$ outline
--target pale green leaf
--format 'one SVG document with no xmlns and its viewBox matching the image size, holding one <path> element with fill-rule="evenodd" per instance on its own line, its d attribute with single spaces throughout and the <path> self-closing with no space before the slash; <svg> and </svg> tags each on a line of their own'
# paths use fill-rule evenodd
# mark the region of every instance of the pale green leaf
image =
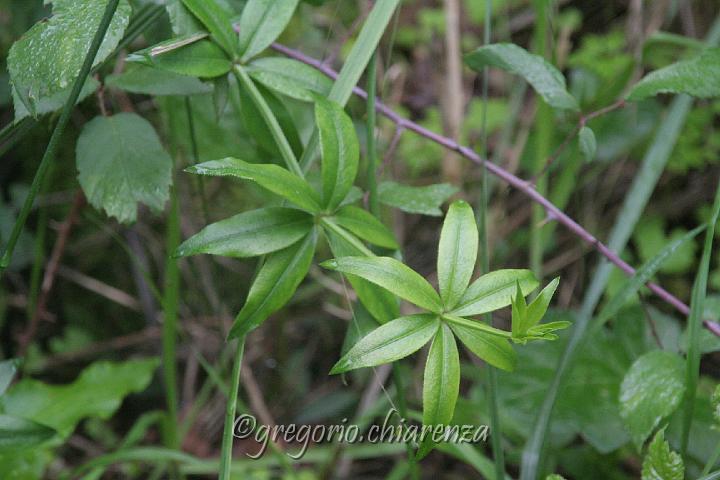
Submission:
<svg viewBox="0 0 720 480">
<path fill-rule="evenodd" d="M 353 233 L 360 238 L 376 245 L 391 249 L 397 249 L 399 246 L 392 232 L 381 222 L 366 210 L 353 206 L 349 205 L 339 209 L 333 218 L 336 223 Z"/>
<path fill-rule="evenodd" d="M 592 129 L 584 125 L 580 130 L 578 136 L 579 150 L 585 162 L 589 162 L 594 159 L 597 151 L 597 143 L 595 135 Z"/>
<path fill-rule="evenodd" d="M 237 316 L 228 336 L 230 339 L 245 335 L 256 328 L 266 320 L 268 316 L 280 309 L 291 299 L 297 288 L 308 272 L 314 254 L 317 235 L 313 229 L 303 240 L 287 248 L 268 255 L 263 264 L 249 291 L 245 304 Z"/>
<path fill-rule="evenodd" d="M 380 365 L 393 362 L 414 353 L 427 343 L 438 330 L 440 322 L 437 316 L 429 314 L 416 314 L 395 319 L 379 327 L 363 338 L 348 351 L 333 367 L 330 373 L 337 374 L 360 368 Z"/>
<path fill-rule="evenodd" d="M 198 233 L 188 239 L 179 246 L 175 254 L 179 257 L 204 253 L 239 258 L 257 256 L 273 252 L 288 247 L 306 236 L 313 226 L 312 217 L 306 213 L 298 210 L 281 207 L 269 207 L 242 213 L 209 225 Z"/>
<path fill-rule="evenodd" d="M 437 261 L 437 269 L 439 288 L 445 310 L 452 310 L 466 291 L 474 270 L 477 256 L 478 242 L 478 232 L 473 210 L 467 202 L 459 200 L 452 203 L 444 221 L 440 236 Z"/>
<path fill-rule="evenodd" d="M 441 216 L 442 212 L 439 207 L 453 195 L 458 191 L 457 187 L 449 184 L 437 184 L 419 187 L 404 185 L 395 182 L 389 181 L 380 183 L 378 190 L 379 200 L 384 204 L 401 210 L 410 213 L 420 214 L 432 216 Z"/>
<path fill-rule="evenodd" d="M 642 464 L 642 480 L 684 480 L 685 476 L 685 468 L 681 456 L 677 453 L 671 450 L 669 444 L 664 438 L 664 429 L 657 432 L 649 446 Z"/>
<path fill-rule="evenodd" d="M 328 77 L 321 73 L 317 69 L 293 59 L 278 57 L 264 57 L 252 61 L 248 67 L 248 73 L 258 82 L 282 95 L 304 101 L 314 102 L 317 94 L 326 98 L 332 86 L 332 82 Z"/>
<path fill-rule="evenodd" d="M 123 73 L 110 75 L 105 80 L 105 85 L 133 93 L 157 96 L 170 95 L 190 95 L 210 93 L 213 89 L 210 85 L 199 80 L 195 77 L 177 74 L 169 71 L 153 68 L 140 64 L 131 64 Z"/>
<path fill-rule="evenodd" d="M 239 28 L 239 50 L 243 63 L 255 56 L 271 45 L 283 31 L 289 22 L 298 4 L 298 0 L 285 0 L 281 1 L 271 0 L 249 0 L 242 12 Z"/>
<path fill-rule="evenodd" d="M 540 322 L 547 311 L 551 300 L 559 284 L 559 277 L 556 277 L 538 294 L 532 302 L 528 305 L 525 320 L 522 325 L 522 330 L 525 331 L 535 326 Z"/>
<path fill-rule="evenodd" d="M 231 12 L 226 11 L 214 0 L 181 0 L 185 6 L 209 31 L 214 41 L 223 48 L 228 55 L 234 56 L 237 51 L 238 45 L 238 36 L 234 31 L 230 20 L 231 16 Z"/>
<path fill-rule="evenodd" d="M 17 371 L 17 360 L 12 360 L 8 360 L 0 361 L 0 396 L 5 392 L 15 376 Z"/>
<path fill-rule="evenodd" d="M 88 200 L 94 207 L 105 210 L 108 215 L 116 217 L 120 222 L 131 222 L 136 219 L 138 203 L 142 203 L 156 210 L 161 210 L 169 196 L 169 188 L 172 181 L 171 171 L 173 161 L 163 147 L 152 125 L 140 116 L 130 113 L 121 113 L 110 117 L 97 117 L 85 125 L 77 143 L 76 154 L 79 181 Z"/>
<path fill-rule="evenodd" d="M 388 257 L 343 257 L 324 262 L 321 266 L 334 270 L 359 276 L 388 290 L 397 296 L 423 308 L 437 313 L 441 311 L 442 307 L 438 294 L 426 280 L 416 272 L 396 259 Z"/>
<path fill-rule="evenodd" d="M 485 361 L 489 364 L 497 368 L 508 371 L 513 371 L 517 363 L 517 355 L 514 349 L 508 340 L 495 335 L 484 332 L 456 323 L 450 323 L 450 326 L 455 334 L 468 349 L 481 359 Z"/>
<path fill-rule="evenodd" d="M 523 295 L 527 295 L 538 287 L 538 282 L 530 270 L 518 269 L 501 269 L 481 276 L 470 285 L 453 311 L 452 315 L 463 316 L 471 316 L 489 312 L 511 305 L 511 300 L 515 292 L 517 283 L 519 283 Z"/>
<path fill-rule="evenodd" d="M 38 446 L 55 436 L 55 430 L 49 427 L 27 419 L 13 416 L 0 414 L 0 453 L 13 452 Z"/>
<path fill-rule="evenodd" d="M 231 176 L 253 181 L 264 188 L 282 197 L 303 209 L 313 213 L 320 211 L 317 195 L 305 181 L 281 167 L 273 164 L 251 164 L 238 159 L 229 157 L 224 159 L 211 161 L 192 166 L 185 170 L 189 172 L 202 175 L 221 176 Z"/>
<path fill-rule="evenodd" d="M 663 419 L 672 414 L 680 403 L 685 389 L 684 380 L 684 362 L 677 354 L 665 351 L 653 351 L 644 355 L 634 362 L 626 374 L 622 382 L 620 392 L 620 414 L 627 429 L 635 445 L 639 448 Z"/>
<path fill-rule="evenodd" d="M 497 67 L 524 78 L 551 107 L 576 111 L 580 108 L 575 98 L 567 92 L 565 80 L 561 72 L 541 56 L 529 53 L 524 49 L 516 45 L 508 43 L 501 43 L 483 46 L 464 56 L 465 63 L 478 73 L 488 66 Z"/>
</svg>

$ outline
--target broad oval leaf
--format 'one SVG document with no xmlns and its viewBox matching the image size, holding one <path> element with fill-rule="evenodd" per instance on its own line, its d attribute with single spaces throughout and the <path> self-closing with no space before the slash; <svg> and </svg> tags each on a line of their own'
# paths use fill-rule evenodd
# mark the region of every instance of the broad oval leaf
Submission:
<svg viewBox="0 0 720 480">
<path fill-rule="evenodd" d="M 323 262 L 322 266 L 334 270 L 359 276 L 388 290 L 397 296 L 425 309 L 438 313 L 442 310 L 442 305 L 438 294 L 428 282 L 416 272 L 396 259 L 388 257 L 361 257 L 343 257 Z"/>
<path fill-rule="evenodd" d="M 378 190 L 379 200 L 384 204 L 401 210 L 405 212 L 410 213 L 432 216 L 442 216 L 442 212 L 439 207 L 459 190 L 451 184 L 437 184 L 419 187 L 400 184 L 390 181 L 380 183 Z"/>
<path fill-rule="evenodd" d="M 620 405 L 620 415 L 638 450 L 655 428 L 659 425 L 661 420 L 672 414 L 680 403 L 685 389 L 684 378 L 684 362 L 676 353 L 658 350 L 647 353 L 634 362 L 625 375 L 621 385 L 619 401 Z"/>
<path fill-rule="evenodd" d="M 12 452 L 37 446 L 54 437 L 56 433 L 54 429 L 31 420 L 13 416 L 0 414 L 0 453 Z"/>
<path fill-rule="evenodd" d="M 413 353 L 421 348 L 435 335 L 440 325 L 440 321 L 437 316 L 430 314 L 416 314 L 395 319 L 379 327 L 363 338 L 346 353 L 333 367 L 330 374 L 338 374 L 359 368 L 375 366 L 396 361 Z"/>
<path fill-rule="evenodd" d="M 392 232 L 381 222 L 370 213 L 362 208 L 348 205 L 339 209 L 333 218 L 336 223 L 353 233 L 360 238 L 376 245 L 391 249 L 397 249 L 399 246 Z"/>
<path fill-rule="evenodd" d="M 202 163 L 186 168 L 188 172 L 202 175 L 221 176 L 232 176 L 253 181 L 264 188 L 286 199 L 299 207 L 312 213 L 320 211 L 317 195 L 305 181 L 281 167 L 273 164 L 252 164 L 232 157 Z"/>
<path fill-rule="evenodd" d="M 670 449 L 670 445 L 664 438 L 664 428 L 657 432 L 649 446 L 642 464 L 642 480 L 684 480 L 685 476 L 685 469 L 684 464 L 680 455 Z"/>
<path fill-rule="evenodd" d="M 281 308 L 288 302 L 307 273 L 311 264 L 315 249 L 317 235 L 314 228 L 304 239 L 287 248 L 268 255 L 251 287 L 244 305 L 236 318 L 228 336 L 229 339 L 243 336 L 259 326 L 267 317 Z"/>
<path fill-rule="evenodd" d="M 437 271 L 440 294 L 446 310 L 452 310 L 466 291 L 474 270 L 477 256 L 478 242 L 478 232 L 473 210 L 468 203 L 460 200 L 452 203 L 443 224 L 440 236 L 437 261 Z"/>
<path fill-rule="evenodd" d="M 279 207 L 269 207 L 242 213 L 209 225 L 180 245 L 175 253 L 176 256 L 188 256 L 202 253 L 242 258 L 267 254 L 288 247 L 308 234 L 313 226 L 312 218 L 305 212 L 289 208 Z"/>
<path fill-rule="evenodd" d="M 339 104 L 318 97 L 315 106 L 315 117 L 319 132 L 319 139 L 322 155 L 321 171 L 322 175 L 322 195 L 323 205 L 330 211 L 334 210 L 345 198 L 351 188 L 357 174 L 359 155 L 359 145 L 352 121 Z"/>
<path fill-rule="evenodd" d="M 481 72 L 484 67 L 489 66 L 500 68 L 509 72 L 523 77 L 550 106 L 559 109 L 578 111 L 579 107 L 575 98 L 567 92 L 565 80 L 561 72 L 539 55 L 531 54 L 524 49 L 516 45 L 508 43 L 500 43 L 483 46 L 464 56 L 465 63 L 475 71 Z"/>
<path fill-rule="evenodd" d="M 238 36 L 234 31 L 230 20 L 231 16 L 231 12 L 226 11 L 214 0 L 181 0 L 185 6 L 209 31 L 215 42 L 223 48 L 228 55 L 233 56 L 237 53 L 238 45 Z"/>
<path fill-rule="evenodd" d="M 285 0 L 281 1 L 271 0 L 249 0 L 242 11 L 239 28 L 239 51 L 244 63 L 271 45 L 283 31 L 291 19 L 299 0 Z"/>
<path fill-rule="evenodd" d="M 128 56 L 128 62 L 137 62 L 163 70 L 182 75 L 204 78 L 212 78 L 227 74 L 233 68 L 230 60 L 221 48 L 209 40 L 203 38 L 206 34 L 198 33 L 167 41 Z"/>
<path fill-rule="evenodd" d="M 481 276 L 470 285 L 453 311 L 452 315 L 463 316 L 471 316 L 489 312 L 511 305 L 511 299 L 515 293 L 516 285 L 519 283 L 523 295 L 527 295 L 538 287 L 538 282 L 530 270 L 520 269 L 501 269 Z"/>
<path fill-rule="evenodd" d="M 136 219 L 138 203 L 142 203 L 156 210 L 161 210 L 169 197 L 169 188 L 172 181 L 171 172 L 172 160 L 161 144 L 153 127 L 148 121 L 133 113 L 121 113 L 110 117 L 97 117 L 85 125 L 76 145 L 76 160 L 79 173 L 78 178 L 84 192 L 90 203 L 96 208 L 105 210 L 108 215 L 116 217 L 120 222 L 131 222 Z"/>
<path fill-rule="evenodd" d="M 278 57 L 265 57 L 254 60 L 249 64 L 248 72 L 255 80 L 280 94 L 303 101 L 314 102 L 317 95 L 326 97 L 332 87 L 332 82 L 328 77 L 321 73 L 317 69 L 293 59 Z"/>
<path fill-rule="evenodd" d="M 37 105 L 40 100 L 69 88 L 79 74 L 86 55 L 106 9 L 108 0 L 53 0 L 53 14 L 48 20 L 39 22 L 23 35 L 11 48 L 7 58 L 8 69 L 14 89 L 28 110 L 34 115 L 37 111 Z M 113 52 L 123 35 L 131 14 L 131 8 L 127 0 L 121 0 L 117 8 L 104 39 L 92 65 L 97 66 Z"/>
<path fill-rule="evenodd" d="M 186 95 L 205 94 L 213 91 L 211 86 L 192 76 L 183 75 L 151 67 L 141 64 L 131 64 L 123 73 L 106 76 L 105 85 L 133 93 L 158 96 L 171 95 Z"/>
<path fill-rule="evenodd" d="M 429 351 L 424 372 L 423 387 L 423 426 L 435 426 L 439 425 L 448 426 L 452 420 L 459 392 L 460 374 L 459 356 L 454 336 L 449 326 L 443 323 L 436 333 Z M 418 460 L 425 457 L 435 445 L 431 434 L 422 441 L 417 453 Z"/>
<path fill-rule="evenodd" d="M 708 48 L 697 56 L 688 60 L 678 62 L 652 72 L 645 76 L 632 88 L 627 97 L 628 100 L 636 101 L 662 93 L 686 94 L 700 98 L 708 98 L 720 96 L 720 48 Z"/>
<path fill-rule="evenodd" d="M 455 334 L 468 349 L 474 354 L 489 364 L 497 368 L 510 372 L 514 370 L 517 364 L 517 354 L 509 341 L 496 335 L 490 334 L 473 329 L 457 323 L 450 323 L 451 328 Z"/>
<path fill-rule="evenodd" d="M 597 149 L 597 143 L 595 135 L 592 129 L 584 125 L 580 130 L 578 135 L 579 149 L 582 156 L 585 162 L 591 162 L 595 157 Z"/>
</svg>

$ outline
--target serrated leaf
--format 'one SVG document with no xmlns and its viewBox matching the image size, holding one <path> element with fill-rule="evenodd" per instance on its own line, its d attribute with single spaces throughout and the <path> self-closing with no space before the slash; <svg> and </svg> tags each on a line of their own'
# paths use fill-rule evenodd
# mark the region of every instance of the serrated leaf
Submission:
<svg viewBox="0 0 720 480">
<path fill-rule="evenodd" d="M 397 296 L 423 308 L 437 313 L 441 311 L 442 307 L 438 294 L 426 280 L 416 272 L 396 259 L 388 257 L 343 257 L 324 262 L 321 266 L 334 270 L 359 276 L 386 289 Z"/>
<path fill-rule="evenodd" d="M 54 0 L 53 5 L 53 14 L 48 20 L 37 23 L 18 40 L 12 46 L 7 58 L 8 68 L 14 88 L 27 109 L 34 114 L 41 99 L 51 96 L 69 88 L 79 74 L 86 55 L 106 9 L 107 0 Z M 112 53 L 122 37 L 131 15 L 131 7 L 126 0 L 121 0 L 117 8 L 104 39 L 93 62 L 93 66 L 98 65 Z"/>
<path fill-rule="evenodd" d="M 53 438 L 56 434 L 55 430 L 49 427 L 27 419 L 6 415 L 0 414 L 0 453 L 14 452 L 35 447 Z"/>
<path fill-rule="evenodd" d="M 669 444 L 664 438 L 664 429 L 657 432 L 649 446 L 642 465 L 642 480 L 684 480 L 685 468 L 681 456 L 677 453 L 671 450 Z"/>
<path fill-rule="evenodd" d="M 227 74 L 232 69 L 232 63 L 222 49 L 211 41 L 204 38 L 208 34 L 197 33 L 166 41 L 149 48 L 139 51 L 127 57 L 128 62 L 138 62 L 159 69 L 182 75 L 204 78 L 212 78 Z"/>
<path fill-rule="evenodd" d="M 470 285 L 451 314 L 459 316 L 472 316 L 493 311 L 510 305 L 516 288 L 516 284 L 519 283 L 523 295 L 527 295 L 538 287 L 538 282 L 530 270 L 520 269 L 501 269 L 481 276 Z"/>
<path fill-rule="evenodd" d="M 678 62 L 650 73 L 640 80 L 629 92 L 627 100 L 636 101 L 662 93 L 686 94 L 700 98 L 708 98 L 720 96 L 720 48 L 708 48 L 697 56 L 691 59 Z"/>
<path fill-rule="evenodd" d="M 84 369 L 80 375 L 74 382 L 64 385 L 49 385 L 33 379 L 26 378 L 14 385 L 0 400 L 0 404 L 5 414 L 25 418 L 56 429 L 62 437 L 66 437 L 72 432 L 79 421 L 85 418 L 95 418 L 106 419 L 113 415 L 127 394 L 140 392 L 148 386 L 159 363 L 155 358 L 120 362 L 97 362 Z"/>
<path fill-rule="evenodd" d="M 172 95 L 179 95 L 183 96 L 209 93 L 213 91 L 212 87 L 194 77 L 175 73 L 146 66 L 141 64 L 131 64 L 123 73 L 110 75 L 105 78 L 105 85 L 133 93 L 157 96 Z"/>
<path fill-rule="evenodd" d="M 445 310 L 452 310 L 460 299 L 464 295 L 474 271 L 477 256 L 478 242 L 478 232 L 473 210 L 468 203 L 460 200 L 452 203 L 444 221 L 440 236 L 437 261 L 437 269 L 439 288 Z"/>
<path fill-rule="evenodd" d="M 332 86 L 332 82 L 328 77 L 321 73 L 317 69 L 293 59 L 278 57 L 264 57 L 252 61 L 248 67 L 249 74 L 258 82 L 280 94 L 303 101 L 314 102 L 317 94 L 326 98 Z"/>
<path fill-rule="evenodd" d="M 175 254 L 177 256 L 188 256 L 202 253 L 242 258 L 262 255 L 286 248 L 306 236 L 313 226 L 312 218 L 307 213 L 293 209 L 281 207 L 269 207 L 242 213 L 209 225 L 198 233 L 188 239 L 179 246 Z"/>
<path fill-rule="evenodd" d="M 214 0 L 181 0 L 185 6 L 209 31 L 214 41 L 223 48 L 228 55 L 233 56 L 236 54 L 238 46 L 238 37 L 235 33 L 230 20 L 231 16 L 231 12 L 226 11 Z"/>
<path fill-rule="evenodd" d="M 579 149 L 582 156 L 585 162 L 589 162 L 594 159 L 597 151 L 597 143 L 595 135 L 592 129 L 584 125 L 580 130 L 578 135 Z"/>
<path fill-rule="evenodd" d="M 459 392 L 460 374 L 459 356 L 455 339 L 450 327 L 443 323 L 437 331 L 429 351 L 424 372 L 423 385 L 423 426 L 449 425 L 453 417 Z M 428 435 L 422 442 L 417 453 L 418 460 L 425 457 L 435 445 L 432 435 Z"/>
<path fill-rule="evenodd" d="M 339 209 L 333 218 L 336 223 L 343 227 L 362 239 L 379 246 L 391 249 L 395 249 L 400 248 L 392 232 L 381 222 L 366 210 L 353 206 L 349 205 Z"/>
<path fill-rule="evenodd" d="M 455 323 L 450 323 L 451 328 L 455 334 L 468 349 L 481 359 L 493 366 L 506 371 L 513 371 L 517 363 L 517 354 L 508 340 L 491 334 L 486 333 Z"/>
<path fill-rule="evenodd" d="M 457 187 L 449 184 L 437 184 L 419 187 L 404 185 L 395 182 L 389 181 L 380 183 L 378 190 L 379 200 L 384 204 L 401 210 L 410 213 L 420 214 L 432 216 L 442 216 L 442 212 L 439 207 L 453 195 L 458 191 Z"/>
<path fill-rule="evenodd" d="M 348 351 L 333 367 L 330 374 L 337 374 L 360 368 L 380 365 L 393 362 L 414 353 L 427 343 L 438 330 L 441 321 L 433 314 L 416 314 L 395 319 L 379 327 L 363 338 Z"/>
<path fill-rule="evenodd" d="M 482 71 L 484 67 L 493 66 L 523 77 L 550 106 L 559 109 L 578 111 L 579 107 L 575 98 L 567 92 L 565 80 L 561 72 L 539 55 L 531 54 L 524 49 L 516 45 L 508 43 L 501 43 L 483 46 L 464 56 L 464 61 L 469 67 L 478 72 Z"/>
<path fill-rule="evenodd" d="M 188 172 L 202 175 L 221 176 L 231 176 L 253 181 L 264 188 L 286 199 L 299 207 L 312 213 L 320 211 L 317 195 L 305 181 L 281 167 L 271 164 L 251 164 L 235 158 L 229 157 L 228 158 L 201 163 L 187 168 Z"/>
<path fill-rule="evenodd" d="M 116 217 L 120 222 L 132 222 L 136 219 L 138 203 L 142 203 L 156 210 L 161 210 L 169 197 L 169 188 L 172 181 L 171 173 L 173 161 L 163 147 L 153 127 L 148 121 L 133 113 L 121 113 L 110 117 L 97 117 L 85 125 L 76 145 L 76 158 L 79 182 L 90 203 L 96 208 L 105 210 L 108 215 Z"/>
<path fill-rule="evenodd" d="M 281 308 L 291 299 L 297 288 L 307 274 L 314 254 L 317 236 L 313 229 L 304 239 L 285 249 L 268 255 L 252 285 L 245 303 L 235 320 L 227 338 L 231 339 L 245 335 L 260 325 L 267 317 Z"/>
<path fill-rule="evenodd" d="M 357 136 L 351 119 L 338 104 L 328 100 L 317 98 L 315 106 L 315 115 L 317 126 L 319 130 L 319 138 L 322 155 L 321 171 L 322 175 L 322 194 L 323 205 L 332 212 L 344 199 L 351 188 L 357 174 L 359 155 L 359 146 Z"/>
<path fill-rule="evenodd" d="M 5 392 L 15 376 L 17 372 L 17 360 L 11 360 L 0 361 L 0 397 Z"/>
<path fill-rule="evenodd" d="M 240 21 L 239 36 L 239 51 L 244 63 L 271 45 L 283 31 L 291 19 L 299 0 L 285 0 L 281 1 L 269 0 L 249 0 L 243 10 Z"/>
<path fill-rule="evenodd" d="M 659 425 L 661 420 L 672 414 L 680 403 L 685 389 L 684 378 L 684 362 L 677 354 L 664 351 L 652 351 L 642 356 L 634 362 L 625 375 L 621 385 L 620 394 L 620 414 L 627 429 L 638 450 L 655 428 Z"/>
</svg>

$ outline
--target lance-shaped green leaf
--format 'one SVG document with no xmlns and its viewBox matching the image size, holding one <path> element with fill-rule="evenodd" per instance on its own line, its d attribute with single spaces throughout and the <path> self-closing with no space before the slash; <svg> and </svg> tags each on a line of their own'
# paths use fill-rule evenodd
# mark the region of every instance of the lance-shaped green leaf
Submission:
<svg viewBox="0 0 720 480">
<path fill-rule="evenodd" d="M 516 285 L 519 283 L 523 295 L 527 295 L 538 287 L 538 282 L 530 270 L 520 269 L 501 269 L 481 276 L 470 285 L 451 314 L 459 316 L 472 316 L 493 311 L 510 305 L 512 297 L 515 293 Z"/>
<path fill-rule="evenodd" d="M 130 62 L 136 62 L 156 68 L 178 74 L 203 78 L 212 78 L 226 74 L 232 69 L 232 63 L 223 50 L 210 40 L 204 38 L 208 35 L 204 33 L 196 33 L 163 42 L 154 46 L 134 53 L 126 58 Z"/>
<path fill-rule="evenodd" d="M 449 425 L 452 420 L 459 391 L 460 373 L 459 356 L 455 339 L 451 330 L 446 324 L 442 324 L 436 333 L 429 351 L 424 372 L 423 387 L 423 426 Z M 428 435 L 423 440 L 417 452 L 417 459 L 425 457 L 435 445 L 433 435 Z"/>
<path fill-rule="evenodd" d="M 396 259 L 388 257 L 343 257 L 323 262 L 321 266 L 344 273 L 349 273 L 361 277 L 386 289 L 397 296 L 406 300 L 418 306 L 436 313 L 442 311 L 442 305 L 438 294 L 428 282 L 416 272 Z"/>
<path fill-rule="evenodd" d="M 203 26 L 199 21 L 185 6 L 182 0 L 166 0 L 165 4 L 172 30 L 175 35 L 185 35 L 197 32 L 203 30 Z"/>
<path fill-rule="evenodd" d="M 317 195 L 305 181 L 281 167 L 271 164 L 253 164 L 231 157 L 223 159 L 205 162 L 186 168 L 187 172 L 203 175 L 218 176 L 231 176 L 253 181 L 264 188 L 286 199 L 299 207 L 312 213 L 320 211 Z"/>
<path fill-rule="evenodd" d="M 5 392 L 12 381 L 17 371 L 17 360 L 10 360 L 0 361 L 0 396 Z"/>
<path fill-rule="evenodd" d="M 417 314 L 395 319 L 379 327 L 363 338 L 348 351 L 333 367 L 330 374 L 337 374 L 364 367 L 375 366 L 396 361 L 417 351 L 423 346 L 435 335 L 440 325 L 440 321 L 437 316 L 430 314 Z"/>
<path fill-rule="evenodd" d="M 513 371 L 517 363 L 517 354 L 508 340 L 495 335 L 484 332 L 456 323 L 449 324 L 455 334 L 468 349 L 474 354 L 491 365 L 497 368 L 508 371 Z"/>
<path fill-rule="evenodd" d="M 12 45 L 7 59 L 8 69 L 14 89 L 25 106 L 32 114 L 36 114 L 36 106 L 41 99 L 52 95 L 69 88 L 79 74 L 87 52 L 106 8 L 107 0 L 53 0 L 52 16 L 48 19 L 37 23 Z M 92 65 L 98 65 L 112 53 L 122 37 L 131 15 L 131 8 L 127 0 L 121 0 L 118 6 L 102 43 Z"/>
<path fill-rule="evenodd" d="M 337 224 L 343 227 L 362 239 L 379 246 L 391 249 L 395 249 L 400 248 L 392 232 L 380 221 L 367 211 L 358 207 L 348 205 L 339 209 L 333 218 Z"/>
<path fill-rule="evenodd" d="M 419 187 L 400 184 L 390 181 L 380 183 L 378 190 L 379 200 L 384 204 L 396 208 L 408 213 L 421 214 L 431 216 L 442 216 L 442 212 L 439 207 L 453 195 L 458 191 L 457 187 L 449 184 L 437 184 Z"/>
<path fill-rule="evenodd" d="M 657 432 L 649 446 L 642 464 L 642 480 L 683 480 L 685 477 L 685 471 L 684 464 L 680 455 L 670 449 L 669 443 L 664 439 L 664 428 Z"/>
<path fill-rule="evenodd" d="M 393 294 L 385 289 L 360 277 L 346 273 L 345 275 L 356 293 L 359 299 L 368 311 L 379 323 L 384 324 L 398 317 L 399 315 L 399 303 Z M 332 253 L 335 257 L 356 256 L 361 256 L 365 254 L 355 245 L 331 230 L 325 230 L 330 246 Z"/>
<path fill-rule="evenodd" d="M 437 261 L 437 269 L 440 294 L 446 310 L 452 310 L 466 291 L 474 270 L 477 256 L 478 242 L 478 232 L 473 211 L 469 204 L 460 200 L 452 203 L 444 221 L 440 236 Z"/>
<path fill-rule="evenodd" d="M 177 256 L 185 256 L 205 253 L 240 258 L 257 256 L 273 252 L 288 247 L 301 239 L 308 234 L 313 225 L 312 217 L 305 212 L 289 208 L 279 207 L 269 207 L 242 213 L 209 225 L 198 233 L 188 239 L 179 246 L 175 254 Z"/>
<path fill-rule="evenodd" d="M 244 63 L 271 45 L 283 31 L 291 19 L 299 0 L 285 0 L 281 1 L 271 0 L 249 0 L 243 10 L 240 21 L 239 30 L 239 51 Z"/>
<path fill-rule="evenodd" d="M 648 353 L 636 360 L 627 372 L 621 384 L 619 401 L 620 405 L 620 415 L 638 450 L 655 428 L 660 424 L 661 420 L 673 413 L 680 403 L 685 389 L 684 378 L 684 362 L 676 353 L 656 350 Z"/>
<path fill-rule="evenodd" d="M 636 101 L 662 93 L 686 94 L 701 98 L 708 98 L 720 96 L 720 48 L 709 48 L 693 58 L 675 63 L 650 73 L 643 78 L 632 88 L 627 97 L 630 101 Z"/>
<path fill-rule="evenodd" d="M 538 294 L 528 306 L 525 321 L 523 324 L 524 331 L 538 324 L 547 311 L 551 300 L 559 284 L 559 277 L 556 277 Z"/>
<path fill-rule="evenodd" d="M 238 45 L 238 37 L 234 31 L 230 19 L 232 14 L 225 10 L 214 0 L 181 0 L 187 9 L 208 29 L 214 41 L 223 48 L 228 55 L 233 56 L 237 53 Z"/>
<path fill-rule="evenodd" d="M 559 278 L 556 278 L 548 284 L 528 306 L 519 286 L 516 286 L 516 293 L 512 301 L 512 340 L 522 344 L 532 340 L 554 340 L 558 338 L 554 331 L 566 328 L 571 324 L 567 321 L 559 321 L 542 324 L 539 323 L 542 319 L 546 312 L 559 283 Z"/>
<path fill-rule="evenodd" d="M 105 78 L 105 85 L 133 93 L 158 96 L 171 95 L 184 95 L 206 94 L 212 92 L 213 88 L 209 85 L 192 76 L 182 75 L 136 63 L 129 66 L 124 72 L 114 75 L 110 75 Z"/>
<path fill-rule="evenodd" d="M 317 95 L 326 97 L 332 87 L 332 82 L 328 77 L 321 73 L 317 69 L 293 59 L 278 57 L 264 57 L 252 61 L 248 67 L 249 74 L 258 82 L 280 94 L 303 101 L 314 102 Z"/>
<path fill-rule="evenodd" d="M 508 43 L 498 43 L 484 46 L 464 56 L 465 63 L 475 71 L 481 72 L 484 67 L 493 66 L 523 77 L 550 106 L 559 109 L 580 110 L 575 98 L 567 92 L 565 80 L 561 72 L 539 55 L 531 54 L 524 49 L 516 45 Z"/>
<path fill-rule="evenodd" d="M 304 239 L 285 249 L 268 255 L 249 291 L 245 304 L 237 316 L 228 336 L 229 339 L 242 336 L 256 328 L 272 314 L 284 306 L 294 294 L 297 288 L 308 272 L 315 250 L 317 235 L 314 228 Z"/>
<path fill-rule="evenodd" d="M 0 453 L 12 452 L 30 448 L 37 446 L 49 440 L 55 436 L 56 432 L 54 429 L 31 420 L 13 416 L 0 414 Z"/>
<path fill-rule="evenodd" d="M 351 188 L 357 174 L 359 154 L 359 145 L 352 121 L 338 104 L 318 97 L 315 106 L 315 117 L 319 132 L 319 138 L 322 155 L 321 171 L 322 175 L 322 194 L 323 205 L 329 210 L 335 209 L 344 199 Z"/>
</svg>

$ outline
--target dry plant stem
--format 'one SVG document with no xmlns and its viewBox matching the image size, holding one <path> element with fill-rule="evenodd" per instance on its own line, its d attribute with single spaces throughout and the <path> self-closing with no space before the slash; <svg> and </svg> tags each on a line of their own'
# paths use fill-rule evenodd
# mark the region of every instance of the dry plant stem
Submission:
<svg viewBox="0 0 720 480">
<path fill-rule="evenodd" d="M 460 43 L 460 8 L 458 0 L 443 0 L 446 21 L 445 28 L 445 81 L 443 87 L 444 113 L 443 118 L 446 132 L 450 138 L 459 138 L 460 128 L 463 118 L 463 103 L 462 70 Z M 462 182 L 462 173 L 463 165 L 461 160 L 454 152 L 446 151 L 442 163 L 442 172 L 444 180 L 459 186 Z"/>
<path fill-rule="evenodd" d="M 485 160 L 468 147 L 461 145 L 456 141 L 421 126 L 414 122 L 403 117 L 386 105 L 378 101 L 376 105 L 377 110 L 390 120 L 404 129 L 410 130 L 425 138 L 457 153 L 479 166 L 485 165 L 489 172 L 521 192 L 531 200 L 542 206 L 545 210 L 549 219 L 558 221 L 584 242 L 588 244 L 629 276 L 635 274 L 635 269 L 623 260 L 613 251 L 546 198 L 537 192 L 531 183 L 516 176 L 500 166 Z M 276 51 L 316 68 L 323 73 L 333 79 L 337 77 L 337 72 L 303 53 L 280 44 L 274 43 L 273 47 Z M 661 299 L 683 315 L 688 315 L 689 307 L 683 302 L 655 283 L 649 283 L 645 285 Z M 712 321 L 704 320 L 704 325 L 715 335 L 720 336 L 720 325 Z M 355 87 L 352 92 L 361 98 L 366 99 L 366 92 L 359 87 Z"/>
</svg>

